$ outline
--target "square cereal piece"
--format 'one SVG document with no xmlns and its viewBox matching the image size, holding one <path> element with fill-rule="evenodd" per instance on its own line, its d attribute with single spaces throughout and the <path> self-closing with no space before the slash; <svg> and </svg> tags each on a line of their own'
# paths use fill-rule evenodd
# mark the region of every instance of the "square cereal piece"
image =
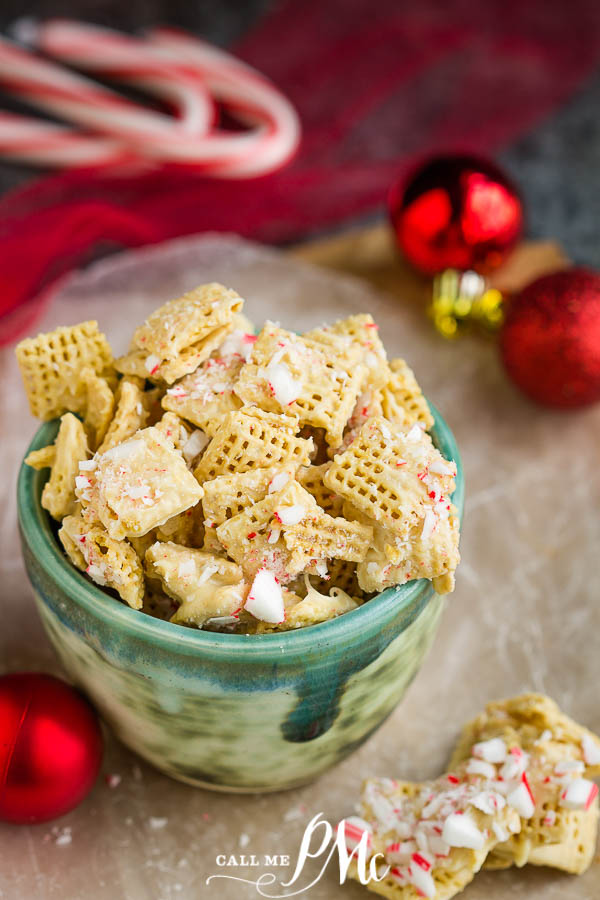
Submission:
<svg viewBox="0 0 600 900">
<path fill-rule="evenodd" d="M 32 414 L 43 420 L 49 420 L 67 411 L 81 412 L 85 403 L 86 390 L 79 377 L 82 369 L 89 366 L 99 375 L 112 366 L 112 351 L 105 336 L 98 329 L 98 322 L 91 320 L 73 326 L 59 327 L 51 332 L 38 334 L 36 338 L 28 338 L 20 342 L 15 350 Z"/>
<path fill-rule="evenodd" d="M 384 529 L 376 528 L 374 540 L 365 557 L 357 566 L 357 575 L 360 586 L 365 592 L 381 591 L 389 587 L 403 584 L 414 579 L 422 578 L 431 579 L 436 593 L 443 594 L 452 592 L 454 588 L 454 573 L 460 560 L 458 548 L 459 540 L 459 519 L 453 511 L 446 516 L 437 516 L 434 533 L 423 537 L 423 525 L 412 526 L 406 538 L 401 538 Z"/>
<path fill-rule="evenodd" d="M 425 430 L 429 430 L 434 424 L 434 420 L 426 400 L 417 382 L 413 372 L 403 359 L 398 358 L 391 361 L 389 367 L 389 376 L 380 389 L 381 404 L 384 417 L 390 421 L 402 425 L 411 425 L 416 422 L 422 425 Z"/>
<path fill-rule="evenodd" d="M 83 505 L 89 507 L 104 525 L 110 536 L 118 540 L 127 537 L 139 537 L 196 504 L 203 494 L 202 489 L 171 442 L 165 438 L 157 426 L 152 426 L 136 433 L 133 437 L 94 457 L 95 466 L 77 478 L 77 494 Z"/>
<path fill-rule="evenodd" d="M 239 409 L 243 404 L 234 392 L 234 386 L 244 362 L 240 356 L 232 355 L 227 357 L 209 358 L 192 373 L 168 388 L 162 400 L 162 407 L 166 410 L 170 410 L 197 426 L 212 437 L 216 431 L 220 422 L 226 413 Z"/>
<path fill-rule="evenodd" d="M 106 379 L 99 376 L 91 367 L 88 366 L 81 370 L 80 377 L 85 389 L 84 425 L 88 434 L 91 448 L 95 451 L 103 441 L 113 416 L 114 408 L 114 394 Z"/>
<path fill-rule="evenodd" d="M 281 584 L 286 584 L 303 569 L 302 560 L 294 564 L 282 536 L 282 522 L 292 519 L 298 521 L 317 513 L 318 507 L 314 498 L 295 481 L 290 481 L 280 490 L 266 495 L 264 499 L 248 507 L 216 528 L 217 537 L 229 555 L 241 565 L 247 577 L 253 577 L 260 568 L 264 567 L 270 570 Z"/>
<path fill-rule="evenodd" d="M 70 413 L 62 415 L 58 434 L 54 445 L 55 451 L 55 457 L 51 469 L 50 477 L 44 486 L 41 500 L 41 504 L 50 514 L 54 518 L 59 521 L 74 512 L 76 504 L 75 487 L 80 461 L 87 459 L 88 451 L 86 433 L 80 420 Z"/>
<path fill-rule="evenodd" d="M 354 849 L 365 830 L 368 835 L 367 859 L 380 853 L 378 869 L 389 872 L 381 881 L 370 880 L 368 889 L 385 897 L 401 900 L 416 900 L 421 896 L 449 900 L 465 888 L 482 866 L 489 852 L 499 841 L 493 826 L 509 834 L 520 830 L 520 817 L 508 804 L 489 814 L 469 802 L 485 791 L 484 777 L 467 774 L 464 767 L 458 771 L 431 781 L 415 783 L 386 778 L 370 778 L 363 784 L 359 817 L 346 818 L 345 836 L 348 850 Z M 455 819 L 468 837 L 468 846 L 450 845 L 445 838 L 450 838 L 448 827 Z M 352 859 L 349 875 L 358 880 L 358 864 Z"/>
<path fill-rule="evenodd" d="M 341 337 L 349 341 L 353 346 L 357 346 L 361 349 L 362 359 L 368 370 L 368 384 L 373 388 L 385 383 L 388 371 L 386 352 L 378 333 L 379 329 L 370 314 L 357 314 L 318 329 L 308 332 L 305 336 L 321 342 L 325 341 L 329 335 Z"/>
<path fill-rule="evenodd" d="M 163 543 L 157 542 L 146 552 L 145 559 L 146 571 L 150 577 L 160 579 L 165 592 L 180 605 L 171 619 L 172 622 L 200 627 L 212 620 L 226 618 L 236 621 L 247 592 L 241 568 L 228 560 L 196 549 L 191 549 L 169 542 Z"/>
<path fill-rule="evenodd" d="M 249 362 L 242 368 L 234 391 L 247 404 L 255 403 L 264 410 L 297 416 L 301 425 L 325 429 L 326 439 L 330 446 L 340 446 L 344 428 L 359 395 L 366 372 L 365 366 L 361 364 L 361 353 L 358 347 L 348 346 L 341 338 L 330 336 L 332 344 L 328 345 L 296 335 L 267 322 L 255 342 Z"/>
<path fill-rule="evenodd" d="M 341 559 L 357 563 L 364 560 L 373 537 L 373 527 L 356 522 L 351 522 L 342 517 L 335 518 L 323 512 L 319 511 L 295 524 L 281 526 L 286 546 L 291 552 L 294 566 L 299 565 L 302 570 L 313 560 Z"/>
<path fill-rule="evenodd" d="M 351 597 L 339 587 L 333 585 L 329 590 L 329 595 L 321 593 L 312 586 L 307 577 L 308 587 L 306 597 L 286 612 L 285 625 L 287 629 L 292 629 L 325 622 L 351 611 L 361 605 L 360 599 Z"/>
<path fill-rule="evenodd" d="M 249 506 L 263 499 L 268 494 L 282 489 L 289 481 L 293 481 L 297 466 L 294 462 L 271 467 L 249 470 L 245 472 L 219 476 L 212 480 L 203 483 L 204 495 L 202 502 L 207 528 L 214 528 L 233 516 L 237 515 Z"/>
<path fill-rule="evenodd" d="M 141 564 L 133 547 L 126 541 L 118 541 L 111 538 L 102 526 L 91 525 L 79 516 L 67 516 L 63 521 L 58 534 L 65 550 L 71 561 L 79 569 L 87 574 L 97 584 L 111 588 L 133 609 L 141 609 L 144 595 L 144 579 Z"/>
<path fill-rule="evenodd" d="M 143 351 L 148 355 L 155 355 L 160 360 L 172 360 L 178 357 L 184 349 L 201 341 L 217 329 L 231 323 L 236 312 L 240 312 L 244 301 L 236 292 L 217 283 L 209 283 L 200 286 L 178 298 L 168 302 L 153 312 L 144 323 L 134 331 L 132 345 Z"/>
<path fill-rule="evenodd" d="M 133 377 L 146 378 L 153 382 L 171 384 L 188 374 L 196 370 L 201 363 L 210 357 L 211 353 L 220 345 L 230 330 L 232 325 L 226 325 L 217 328 L 203 338 L 182 349 L 177 356 L 171 359 L 161 360 L 154 354 L 147 354 L 145 350 L 135 348 L 129 351 L 126 355 L 115 360 L 115 367 L 119 372 Z"/>
<path fill-rule="evenodd" d="M 154 531 L 157 541 L 168 541 L 183 546 L 199 549 L 203 547 L 204 539 L 203 510 L 201 501 L 194 506 L 169 519 Z"/>
<path fill-rule="evenodd" d="M 348 500 L 361 512 L 402 539 L 407 539 L 412 528 L 420 526 L 423 540 L 431 539 L 440 520 L 449 516 L 450 496 L 454 489 L 455 463 L 446 461 L 434 446 L 429 436 L 416 424 L 408 431 L 380 417 L 374 417 L 366 422 L 348 448 L 334 457 L 333 464 L 323 478 L 326 486 Z"/>
<path fill-rule="evenodd" d="M 323 480 L 324 476 L 331 466 L 330 462 L 319 465 L 304 466 L 299 469 L 296 477 L 298 481 L 315 499 L 323 511 L 334 517 L 342 515 L 343 499 L 324 484 Z"/>
<path fill-rule="evenodd" d="M 317 591 L 328 591 L 333 587 L 338 588 L 353 598 L 357 600 L 363 597 L 364 593 L 358 584 L 356 563 L 338 559 L 331 559 L 319 564 L 320 574 L 316 567 L 311 567 L 315 570 L 311 572 L 311 582 Z"/>
<path fill-rule="evenodd" d="M 244 407 L 240 411 L 228 413 L 220 424 L 194 473 L 200 483 L 213 479 L 220 475 L 245 472 L 251 469 L 268 467 L 280 464 L 290 464 L 305 465 L 309 463 L 313 445 L 312 440 L 295 437 L 298 427 L 297 419 L 290 416 L 269 413 L 255 407 Z"/>
<path fill-rule="evenodd" d="M 104 453 L 129 438 L 144 426 L 148 417 L 143 390 L 134 383 L 124 378 L 120 383 L 116 396 L 117 400 L 116 410 L 105 434 L 102 442 L 98 448 L 100 454 Z"/>
</svg>

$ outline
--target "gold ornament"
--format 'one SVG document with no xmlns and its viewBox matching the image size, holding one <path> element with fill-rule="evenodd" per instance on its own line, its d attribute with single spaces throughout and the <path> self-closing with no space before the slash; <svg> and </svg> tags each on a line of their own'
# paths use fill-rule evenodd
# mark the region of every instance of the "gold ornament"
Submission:
<svg viewBox="0 0 600 900">
<path fill-rule="evenodd" d="M 481 274 L 472 270 L 461 272 L 455 269 L 447 269 L 434 278 L 432 299 L 427 311 L 436 329 L 444 338 L 453 339 L 475 326 L 488 333 L 493 333 L 501 327 L 504 319 L 503 303 L 504 299 L 499 290 L 492 288 Z"/>
</svg>

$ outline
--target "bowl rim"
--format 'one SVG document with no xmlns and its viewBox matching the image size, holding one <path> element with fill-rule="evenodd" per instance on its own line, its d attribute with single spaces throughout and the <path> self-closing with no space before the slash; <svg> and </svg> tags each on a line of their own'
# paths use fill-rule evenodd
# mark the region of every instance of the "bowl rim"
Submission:
<svg viewBox="0 0 600 900">
<path fill-rule="evenodd" d="M 365 629 L 382 628 L 389 622 L 390 617 L 414 607 L 407 626 L 416 620 L 424 605 L 416 602 L 420 594 L 432 590 L 430 580 L 419 579 L 383 591 L 356 609 L 325 622 L 294 630 L 258 635 L 230 634 L 186 628 L 135 610 L 105 592 L 86 578 L 67 558 L 52 531 L 49 514 L 41 507 L 41 491 L 47 477 L 46 470 L 34 470 L 22 460 L 17 485 L 17 512 L 22 538 L 48 578 L 60 587 L 70 600 L 90 614 L 142 641 L 171 646 L 179 652 L 199 653 L 206 652 L 232 654 L 240 651 L 258 658 L 280 658 L 285 650 L 303 654 L 330 642 L 359 636 Z M 444 456 L 455 461 L 457 468 L 456 486 L 452 499 L 462 520 L 464 504 L 464 478 L 461 459 L 453 433 L 434 405 L 428 401 L 435 423 L 430 431 L 437 447 Z M 59 420 L 55 419 L 41 425 L 27 450 L 27 454 L 48 444 L 55 438 Z"/>
</svg>

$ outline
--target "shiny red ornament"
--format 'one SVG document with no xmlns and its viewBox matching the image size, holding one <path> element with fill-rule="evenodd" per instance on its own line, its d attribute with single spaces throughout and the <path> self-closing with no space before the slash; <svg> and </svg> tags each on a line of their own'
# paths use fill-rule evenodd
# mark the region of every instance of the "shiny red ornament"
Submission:
<svg viewBox="0 0 600 900">
<path fill-rule="evenodd" d="M 426 275 L 434 275 L 448 268 L 488 272 L 503 262 L 522 234 L 523 226 L 523 206 L 516 188 L 498 166 L 487 160 L 465 155 L 444 155 L 434 157 L 420 166 L 409 178 L 392 187 L 389 200 L 389 211 L 399 247 L 412 265 Z"/>
<path fill-rule="evenodd" d="M 70 685 L 52 676 L 38 673 L 18 673 L 0 677 L 0 820 L 19 824 L 43 822 L 65 814 L 79 804 L 92 788 L 101 764 L 103 745 L 98 718 L 89 703 Z"/>
<path fill-rule="evenodd" d="M 575 268 L 541 277 L 529 285 L 510 301 L 500 339 L 501 354 L 507 373 L 516 385 L 533 400 L 545 406 L 567 409 L 585 406 L 600 400 L 600 274 L 581 268 Z"/>
</svg>

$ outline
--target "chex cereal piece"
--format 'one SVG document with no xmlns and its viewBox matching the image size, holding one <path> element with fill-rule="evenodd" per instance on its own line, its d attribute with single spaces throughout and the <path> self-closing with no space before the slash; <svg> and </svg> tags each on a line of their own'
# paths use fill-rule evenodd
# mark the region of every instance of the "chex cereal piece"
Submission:
<svg viewBox="0 0 600 900">
<path fill-rule="evenodd" d="M 331 559 L 311 567 L 315 574 L 311 574 L 312 582 L 317 591 L 328 590 L 333 586 L 337 587 L 353 598 L 358 599 L 362 598 L 364 593 L 358 583 L 356 563 L 339 559 Z"/>
<path fill-rule="evenodd" d="M 146 424 L 148 413 L 144 400 L 143 390 L 134 383 L 124 378 L 120 383 L 115 396 L 117 403 L 115 413 L 102 442 L 98 448 L 98 453 L 103 453 L 128 439 Z"/>
<path fill-rule="evenodd" d="M 341 559 L 353 562 L 360 562 L 364 560 L 373 537 L 373 527 L 356 522 L 351 522 L 342 517 L 335 518 L 323 512 L 318 511 L 296 523 L 288 525 L 282 523 L 281 528 L 286 546 L 291 551 L 294 569 L 298 563 L 303 569 L 313 560 Z"/>
<path fill-rule="evenodd" d="M 168 302 L 153 312 L 141 326 L 136 329 L 132 340 L 133 346 L 157 356 L 159 360 L 173 359 L 178 356 L 183 349 L 200 341 L 216 329 L 232 322 L 234 314 L 242 310 L 243 300 L 236 292 L 217 283 L 209 283 L 200 286 L 178 298 Z"/>
<path fill-rule="evenodd" d="M 183 447 L 187 444 L 191 431 L 175 413 L 168 411 L 156 422 L 155 427 L 172 446 L 183 454 Z"/>
<path fill-rule="evenodd" d="M 106 434 L 114 412 L 114 394 L 106 379 L 99 376 L 90 365 L 80 371 L 80 378 L 86 392 L 85 405 L 84 425 L 89 437 L 91 449 L 96 450 L 102 442 Z"/>
<path fill-rule="evenodd" d="M 423 426 L 425 430 L 429 430 L 434 424 L 434 420 L 426 400 L 419 386 L 412 370 L 403 359 L 398 358 L 391 361 L 389 365 L 389 377 L 380 388 L 380 395 L 383 414 L 389 421 L 402 425 L 411 425 L 417 422 Z"/>
<path fill-rule="evenodd" d="M 268 494 L 280 490 L 290 481 L 294 480 L 297 464 L 293 463 L 257 469 L 251 469 L 245 472 L 219 476 L 212 480 L 203 483 L 204 495 L 202 502 L 205 519 L 209 528 L 214 528 L 243 511 L 246 507 L 263 499 Z"/>
<path fill-rule="evenodd" d="M 344 427 L 352 411 L 366 373 L 366 368 L 361 363 L 361 353 L 358 347 L 348 346 L 341 338 L 331 335 L 334 345 L 326 348 L 320 342 L 301 337 L 267 322 L 255 342 L 249 362 L 242 368 L 234 391 L 247 404 L 255 403 L 267 411 L 284 413 L 296 416 L 301 424 L 325 429 L 327 442 L 332 446 L 338 446 L 341 441 Z"/>
<path fill-rule="evenodd" d="M 509 748 L 522 748 L 547 773 L 536 795 L 536 808 L 518 836 L 498 845 L 486 865 L 497 868 L 528 863 L 551 866 L 575 873 L 583 872 L 589 866 L 595 850 L 598 815 L 598 800 L 594 785 L 587 779 L 600 775 L 600 738 L 565 715 L 550 698 L 537 694 L 526 694 L 489 704 L 485 711 L 465 726 L 452 757 L 451 766 L 474 751 L 481 755 L 491 744 L 502 742 Z M 567 790 L 571 784 L 583 789 L 584 803 L 572 807 Z"/>
<path fill-rule="evenodd" d="M 452 504 L 448 517 L 440 517 L 436 527 L 434 540 L 423 537 L 423 527 L 419 524 L 411 528 L 407 537 L 402 539 L 384 529 L 376 528 L 374 541 L 365 558 L 357 567 L 358 582 L 365 592 L 379 591 L 419 578 L 431 579 L 435 590 L 439 594 L 451 593 L 454 588 L 454 572 L 460 560 L 458 549 L 459 537 L 459 519 Z"/>
<path fill-rule="evenodd" d="M 368 370 L 368 382 L 371 387 L 377 387 L 385 382 L 388 374 L 386 351 L 379 336 L 379 330 L 377 325 L 370 314 L 357 314 L 335 322 L 331 325 L 310 331 L 306 335 L 323 342 L 329 334 L 348 338 L 353 345 L 360 347 L 362 354 L 362 359 Z"/>
<path fill-rule="evenodd" d="M 67 411 L 81 412 L 85 401 L 86 390 L 79 377 L 80 371 L 89 365 L 99 375 L 112 365 L 112 352 L 106 338 L 98 329 L 98 323 L 92 320 L 68 327 L 59 327 L 51 332 L 40 334 L 35 338 L 28 338 L 20 342 L 15 350 L 32 414 L 43 420 L 49 420 Z"/>
<path fill-rule="evenodd" d="M 36 470 L 40 470 L 44 468 L 51 468 L 54 463 L 56 456 L 56 448 L 55 444 L 51 444 L 34 451 L 32 451 L 25 457 L 25 464 Z"/>
<path fill-rule="evenodd" d="M 193 371 L 217 349 L 231 329 L 231 325 L 225 325 L 215 329 L 205 337 L 188 346 L 183 348 L 175 358 L 162 360 L 153 354 L 147 354 L 145 350 L 135 349 L 131 350 L 124 356 L 117 359 L 114 364 L 116 369 L 124 374 L 140 377 L 145 377 L 154 382 L 164 382 L 169 385 Z"/>
<path fill-rule="evenodd" d="M 216 529 L 217 536 L 229 555 L 242 566 L 245 574 L 253 577 L 259 569 L 265 568 L 272 572 L 281 585 L 287 583 L 303 569 L 303 560 L 297 559 L 294 563 L 282 535 L 283 525 L 299 522 L 318 513 L 318 507 L 314 498 L 295 481 L 290 481 L 280 490 L 266 495 L 264 499 L 246 508 L 240 513 L 227 520 Z"/>
<path fill-rule="evenodd" d="M 163 541 L 169 541 L 184 546 L 198 549 L 203 547 L 204 541 L 203 509 L 202 502 L 198 502 L 196 505 L 167 520 L 164 524 L 155 529 L 156 540 Z"/>
<path fill-rule="evenodd" d="M 397 558 L 388 557 L 387 563 L 402 564 L 402 569 L 387 574 L 399 579 L 393 583 L 402 583 L 410 578 L 447 576 L 452 574 L 458 562 L 458 524 L 449 498 L 454 488 L 455 462 L 445 460 L 418 424 L 407 430 L 375 416 L 366 422 L 348 448 L 334 457 L 333 464 L 324 476 L 325 485 L 350 501 L 359 512 L 394 536 L 397 547 Z M 378 578 L 376 564 L 381 561 L 374 547 L 375 557 L 365 563 Z M 366 591 L 380 589 L 369 585 L 359 572 L 359 582 Z M 451 586 L 452 578 L 437 583 L 441 590 Z"/>
<path fill-rule="evenodd" d="M 59 533 L 59 537 L 67 554 L 75 566 L 86 573 L 97 584 L 114 589 L 127 604 L 135 609 L 141 609 L 144 593 L 144 580 L 141 564 L 133 547 L 126 541 L 117 541 L 110 537 L 102 526 L 89 524 L 82 517 L 70 515 L 64 518 Z"/>
<path fill-rule="evenodd" d="M 342 515 L 343 499 L 329 488 L 325 486 L 323 479 L 326 472 L 330 469 L 331 463 L 330 462 L 319 465 L 304 466 L 299 469 L 296 477 L 298 481 L 315 499 L 323 511 L 334 517 Z"/>
<path fill-rule="evenodd" d="M 88 453 L 86 433 L 80 420 L 70 413 L 62 415 L 59 429 L 54 446 L 55 450 L 55 458 L 51 468 L 51 474 L 43 489 L 41 503 L 54 519 L 60 520 L 74 512 L 76 503 L 75 488 L 75 480 L 79 470 L 79 463 L 87 458 Z"/>
<path fill-rule="evenodd" d="M 434 780 L 418 784 L 382 778 L 366 780 L 362 790 L 360 815 L 346 820 L 345 832 L 348 849 L 354 849 L 366 830 L 368 842 L 368 858 L 380 853 L 378 868 L 384 878 L 379 882 L 372 880 L 367 884 L 368 889 L 383 896 L 400 900 L 412 900 L 421 897 L 449 900 L 462 890 L 480 869 L 489 851 L 499 840 L 498 835 L 517 833 L 521 826 L 519 814 L 498 791 L 489 789 L 483 776 L 467 773 L 464 765 L 457 771 Z M 358 878 L 357 864 L 353 859 L 349 872 L 352 878 Z"/>
<path fill-rule="evenodd" d="M 226 412 L 238 410 L 243 404 L 234 392 L 234 386 L 244 361 L 238 354 L 224 357 L 211 357 L 204 362 L 192 373 L 168 388 L 162 400 L 162 405 L 164 409 L 173 411 L 186 420 L 196 425 L 212 437 Z"/>
<path fill-rule="evenodd" d="M 150 576 L 159 578 L 166 593 L 180 605 L 170 621 L 200 627 L 212 619 L 237 619 L 246 595 L 246 589 L 241 569 L 233 563 L 221 557 L 217 557 L 199 550 L 180 546 L 171 542 L 157 542 L 148 549 L 145 556 L 146 570 Z"/>
<path fill-rule="evenodd" d="M 84 506 L 90 507 L 106 528 L 110 536 L 118 540 L 130 536 L 141 536 L 197 503 L 202 498 L 202 489 L 171 442 L 165 438 L 157 426 L 152 426 L 136 433 L 133 437 L 94 457 L 95 468 L 90 467 L 77 478 L 76 494 Z"/>
<path fill-rule="evenodd" d="M 306 595 L 301 601 L 293 606 L 286 615 L 285 622 L 286 628 L 291 629 L 302 627 L 327 621 L 358 608 L 361 602 L 360 598 L 355 598 L 349 595 L 338 585 L 331 587 L 329 596 L 320 592 L 309 582 L 308 576 L 305 576 L 307 590 Z"/>
<path fill-rule="evenodd" d="M 244 472 L 254 468 L 264 468 L 279 464 L 295 463 L 306 466 L 310 461 L 310 454 L 313 448 L 312 441 L 295 436 L 298 429 L 297 419 L 289 416 L 266 412 L 255 407 L 244 407 L 240 411 L 228 413 L 221 422 L 194 473 L 200 483 L 228 473 Z"/>
</svg>

